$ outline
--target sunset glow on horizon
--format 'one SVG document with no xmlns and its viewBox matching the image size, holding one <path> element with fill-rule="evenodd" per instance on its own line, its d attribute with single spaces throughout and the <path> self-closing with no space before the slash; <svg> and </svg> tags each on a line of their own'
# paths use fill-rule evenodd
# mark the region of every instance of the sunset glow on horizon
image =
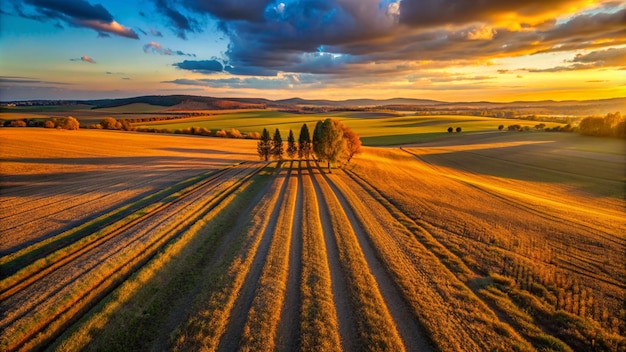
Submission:
<svg viewBox="0 0 626 352">
<path fill-rule="evenodd" d="M 626 97 L 626 3 L 607 0 L 508 1 L 490 0 L 480 2 L 448 0 L 158 0 L 77 0 L 73 1 L 9 0 L 0 12 L 0 101 L 47 99 L 92 99 L 155 95 L 185 94 L 224 97 L 256 97 L 274 99 L 297 97 L 312 99 L 391 98 L 398 97 L 458 101 L 579 100 Z"/>
</svg>

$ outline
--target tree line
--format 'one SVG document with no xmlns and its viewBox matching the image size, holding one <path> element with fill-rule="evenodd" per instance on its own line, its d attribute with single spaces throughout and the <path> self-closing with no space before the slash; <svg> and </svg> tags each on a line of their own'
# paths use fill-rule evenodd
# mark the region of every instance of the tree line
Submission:
<svg viewBox="0 0 626 352">
<path fill-rule="evenodd" d="M 312 137 L 306 123 L 302 125 L 297 143 L 293 132 L 290 128 L 287 143 L 287 147 L 285 151 L 282 137 L 277 127 L 272 137 L 270 132 L 264 128 L 257 146 L 257 151 L 261 160 L 267 161 L 271 159 L 282 160 L 285 152 L 290 159 L 296 158 L 296 156 L 300 159 L 313 159 L 320 162 L 327 162 L 328 171 L 331 172 L 331 163 L 336 163 L 344 157 L 346 165 L 351 160 L 353 156 L 361 152 L 361 141 L 359 136 L 340 121 L 334 119 L 328 118 L 329 119 L 317 121 Z"/>
</svg>

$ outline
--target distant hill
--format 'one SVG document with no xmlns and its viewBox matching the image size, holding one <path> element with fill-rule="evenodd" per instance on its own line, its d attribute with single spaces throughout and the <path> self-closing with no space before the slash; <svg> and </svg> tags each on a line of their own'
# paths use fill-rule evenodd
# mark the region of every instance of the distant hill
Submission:
<svg viewBox="0 0 626 352">
<path fill-rule="evenodd" d="M 401 98 L 381 99 L 315 100 L 296 98 L 273 100 L 258 98 L 225 98 L 185 95 L 152 95 L 118 99 L 105 99 L 78 101 L 71 100 L 63 101 L 48 101 L 42 100 L 23 102 L 7 103 L 3 106 L 27 106 L 31 107 L 42 106 L 76 106 L 81 104 L 89 106 L 93 109 L 110 109 L 119 108 L 124 110 L 127 106 L 136 111 L 138 106 L 148 106 L 150 111 L 158 111 L 161 106 L 163 111 L 252 109 L 274 109 L 299 113 L 311 113 L 338 110 L 380 110 L 413 111 L 429 114 L 471 114 L 475 115 L 503 117 L 513 114 L 513 116 L 548 115 L 579 116 L 604 115 L 610 112 L 619 111 L 626 115 L 626 98 L 601 99 L 597 100 L 578 100 L 555 101 L 551 100 L 537 101 L 518 101 L 501 103 L 484 101 L 474 102 L 448 102 L 425 99 Z"/>
<path fill-rule="evenodd" d="M 171 110 L 214 109 L 234 109 L 257 108 L 266 108 L 271 101 L 265 99 L 247 98 L 220 98 L 199 96 L 181 95 L 170 95 L 168 96 L 145 96 L 117 99 L 107 99 L 83 101 L 82 103 L 90 105 L 95 109 L 119 107 L 131 104 L 146 104 L 167 107 Z"/>
<path fill-rule="evenodd" d="M 274 101 L 260 98 L 220 98 L 200 96 L 180 95 L 171 95 L 167 96 L 142 96 L 129 98 L 92 100 L 84 101 L 82 103 L 93 106 L 94 109 L 119 107 L 131 104 L 146 104 L 167 107 L 179 107 L 181 110 L 186 109 L 239 109 L 249 107 L 263 108 L 267 107 L 278 108 L 283 108 L 301 106 L 334 107 L 371 107 L 400 104 L 405 105 L 430 105 L 445 104 L 445 102 L 423 99 L 396 98 L 383 100 L 367 99 L 353 99 L 337 101 L 329 100 L 310 100 L 298 98 L 293 98 Z"/>
<path fill-rule="evenodd" d="M 273 102 L 276 103 L 288 105 L 305 106 L 316 106 L 339 107 L 372 107 L 390 105 L 432 105 L 443 104 L 446 102 L 424 99 L 400 98 L 395 98 L 382 100 L 370 99 L 352 99 L 336 101 L 330 100 L 310 100 L 298 98 L 289 98 L 291 99 L 277 100 Z"/>
</svg>

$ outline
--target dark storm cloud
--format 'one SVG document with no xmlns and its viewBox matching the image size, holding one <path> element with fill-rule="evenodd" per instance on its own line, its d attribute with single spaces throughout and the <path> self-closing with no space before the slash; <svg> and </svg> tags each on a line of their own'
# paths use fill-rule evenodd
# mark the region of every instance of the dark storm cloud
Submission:
<svg viewBox="0 0 626 352">
<path fill-rule="evenodd" d="M 294 83 L 298 83 L 297 78 L 295 79 L 291 76 L 285 76 L 287 77 L 275 78 L 269 78 L 247 77 L 243 78 L 239 77 L 232 77 L 220 79 L 197 79 L 193 80 L 187 79 L 178 79 L 171 81 L 164 81 L 160 83 L 169 83 L 181 85 L 217 88 L 243 88 L 266 89 L 286 89 L 294 87 Z"/>
<path fill-rule="evenodd" d="M 224 66 L 219 61 L 215 60 L 183 60 L 185 61 L 173 64 L 173 66 L 177 67 L 180 69 L 192 71 L 202 73 L 215 73 L 224 71 Z"/>
<path fill-rule="evenodd" d="M 188 7 L 200 12 L 206 12 L 217 18 L 224 20 L 234 20 L 257 21 L 261 21 L 264 16 L 264 12 L 268 5 L 274 2 L 273 0 L 183 0 L 182 2 Z"/>
<path fill-rule="evenodd" d="M 186 32 L 194 32 L 198 30 L 198 25 L 197 21 L 190 17 L 185 16 L 181 12 L 174 8 L 170 7 L 170 2 L 163 0 L 153 0 L 155 4 L 157 10 L 169 20 L 170 24 L 174 26 L 174 30 L 179 38 L 186 39 Z"/>
<path fill-rule="evenodd" d="M 561 7 L 573 5 L 581 1 L 563 0 L 553 0 L 549 1 L 543 0 L 483 0 L 478 2 L 474 0 L 402 0 L 400 4 L 400 22 L 415 26 L 433 26 L 447 24 L 453 24 L 457 25 L 475 22 L 494 21 L 504 14 L 511 13 L 516 13 L 526 18 L 534 17 Z"/>
<path fill-rule="evenodd" d="M 481 2 L 452 0 L 314 0 L 307 1 L 280 0 L 181 0 L 168 9 L 186 18 L 183 13 L 202 15 L 218 20 L 218 28 L 223 31 L 230 41 L 221 70 L 199 68 L 188 62 L 175 64 L 179 68 L 203 73 L 226 72 L 239 75 L 256 75 L 273 76 L 280 72 L 306 73 L 332 75 L 374 75 L 403 72 L 408 63 L 428 61 L 475 64 L 496 58 L 593 48 L 599 49 L 626 44 L 626 11 L 621 3 L 608 3 L 591 14 L 581 13 L 566 22 L 556 22 L 559 12 L 587 4 L 582 0 L 514 0 L 510 1 L 486 0 Z M 187 33 L 197 29 L 172 21 L 174 29 Z M 152 0 L 158 5 L 164 0 Z"/>
<path fill-rule="evenodd" d="M 85 0 L 25 0 L 21 2 L 13 0 L 13 6 L 15 11 L 19 16 L 44 22 L 51 20 L 59 20 L 75 27 L 81 27 L 93 29 L 98 32 L 101 37 L 105 37 L 109 34 L 135 39 L 139 38 L 135 31 L 116 22 L 110 12 L 100 4 L 93 5 Z M 58 22 L 56 26 L 61 26 Z"/>
</svg>

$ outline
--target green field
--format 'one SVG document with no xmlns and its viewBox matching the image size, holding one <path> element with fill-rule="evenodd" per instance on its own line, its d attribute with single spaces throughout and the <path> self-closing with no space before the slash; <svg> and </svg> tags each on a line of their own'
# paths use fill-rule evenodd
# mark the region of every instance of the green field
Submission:
<svg viewBox="0 0 626 352">
<path fill-rule="evenodd" d="M 422 142 L 449 136 L 448 127 L 461 127 L 463 132 L 477 132 L 496 131 L 499 125 L 507 126 L 514 124 L 533 127 L 540 122 L 536 121 L 469 116 L 444 115 L 436 116 L 423 116 L 396 114 L 385 112 L 341 112 L 317 114 L 296 114 L 265 110 L 222 114 L 218 115 L 197 117 L 172 121 L 163 121 L 135 124 L 136 127 L 148 127 L 174 130 L 195 127 L 201 127 L 213 130 L 236 128 L 242 132 L 261 132 L 264 127 L 272 132 L 278 127 L 284 139 L 287 135 L 290 128 L 297 135 L 303 123 L 307 123 L 312 131 L 316 122 L 328 118 L 335 118 L 341 121 L 360 135 L 364 145 L 374 146 L 393 145 Z M 545 123 L 548 128 L 559 124 L 553 123 Z"/>
<path fill-rule="evenodd" d="M 135 123 L 133 127 L 143 127 L 165 129 L 173 131 L 196 127 L 206 128 L 212 131 L 234 128 L 244 133 L 260 132 L 265 128 L 273 132 L 277 127 L 285 140 L 291 128 L 297 137 L 302 124 L 307 123 L 311 131 L 314 127 L 316 122 L 328 118 L 338 119 L 359 134 L 364 145 L 373 146 L 386 146 L 426 142 L 440 138 L 457 138 L 458 134 L 448 134 L 447 129 L 461 127 L 463 132 L 481 132 L 496 131 L 499 125 L 509 126 L 515 124 L 532 127 L 542 122 L 527 120 L 455 115 L 419 116 L 411 112 L 393 112 L 385 111 L 373 112 L 363 111 L 310 114 L 299 114 L 268 110 L 254 110 L 233 112 L 209 110 L 179 112 L 182 114 L 193 112 L 206 115 L 173 120 Z M 85 126 L 99 122 L 105 117 L 113 117 L 117 119 L 136 118 L 147 118 L 176 115 L 176 112 L 166 112 L 164 107 L 140 103 L 113 108 L 93 109 L 86 105 L 69 106 L 21 107 L 3 108 L 0 112 L 0 120 L 30 119 L 34 118 L 41 119 L 57 116 L 75 116 Z M 546 127 L 553 127 L 561 124 L 546 122 Z"/>
</svg>

